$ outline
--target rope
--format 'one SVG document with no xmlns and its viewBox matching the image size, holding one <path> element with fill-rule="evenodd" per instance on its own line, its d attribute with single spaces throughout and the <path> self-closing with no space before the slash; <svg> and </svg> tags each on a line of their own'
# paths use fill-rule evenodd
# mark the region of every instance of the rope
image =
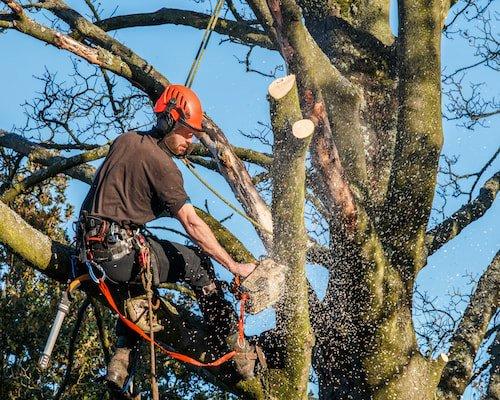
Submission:
<svg viewBox="0 0 500 400">
<path fill-rule="evenodd" d="M 270 235 L 272 235 L 272 232 L 256 221 L 241 211 L 228 200 L 224 197 L 203 178 L 196 170 L 193 164 L 187 158 L 183 157 L 182 160 L 190 172 L 206 187 L 217 197 L 224 203 L 238 214 L 250 222 L 254 226 L 259 228 Z"/>
<path fill-rule="evenodd" d="M 204 35 L 201 42 L 192 65 L 185 83 L 185 86 L 190 87 L 192 86 L 195 76 L 199 68 L 210 38 L 214 28 L 215 28 L 221 10 L 225 0 L 218 0 L 205 30 Z"/>
<path fill-rule="evenodd" d="M 152 344 L 167 356 L 176 360 L 193 365 L 197 367 L 217 367 L 232 359 L 236 354 L 235 349 L 229 352 L 212 362 L 205 363 L 188 356 L 168 349 L 151 337 L 142 329 L 124 315 L 119 309 L 113 297 L 109 288 L 105 282 L 104 277 L 100 277 L 97 284 L 101 293 L 105 299 L 109 307 L 129 329 L 133 331 L 144 340 Z M 238 343 L 244 340 L 244 327 L 245 305 L 248 299 L 248 296 L 245 292 L 237 296 L 240 301 L 240 312 L 238 322 Z M 87 273 L 78 277 L 75 281 L 70 283 L 70 287 L 74 290 L 83 282 L 91 279 Z M 240 283 L 239 277 L 235 281 L 235 293 Z"/>
<path fill-rule="evenodd" d="M 217 367 L 230 360 L 236 355 L 236 351 L 232 351 L 224 355 L 218 359 L 212 362 L 204 363 L 186 355 L 169 350 L 155 340 L 153 341 L 147 333 L 130 320 L 125 317 L 119 310 L 112 296 L 108 286 L 103 279 L 100 279 L 98 285 L 101 292 L 105 298 L 109 306 L 118 316 L 123 323 L 143 339 L 155 345 L 158 349 L 171 358 L 199 367 Z M 239 336 L 244 336 L 242 331 L 244 324 L 243 322 L 244 318 L 244 304 L 240 309 L 240 316 L 238 325 L 239 331 Z M 241 302 L 244 303 L 247 299 L 242 298 Z"/>
<path fill-rule="evenodd" d="M 152 302 L 153 298 L 153 290 L 152 288 L 153 280 L 151 268 L 151 258 L 149 247 L 144 243 L 142 243 L 139 252 L 139 262 L 143 270 L 144 286 L 147 294 L 148 310 L 149 323 L 150 351 L 150 370 L 151 392 L 153 400 L 159 400 L 159 396 L 158 385 L 156 379 L 156 356 L 154 342 L 154 332 L 153 325 L 154 327 L 153 317 L 154 319 Z"/>
</svg>

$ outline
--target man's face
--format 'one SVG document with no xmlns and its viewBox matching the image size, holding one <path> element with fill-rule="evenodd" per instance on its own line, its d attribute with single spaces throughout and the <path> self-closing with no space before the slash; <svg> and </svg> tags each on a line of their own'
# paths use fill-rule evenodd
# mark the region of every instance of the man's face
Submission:
<svg viewBox="0 0 500 400">
<path fill-rule="evenodd" d="M 190 128 L 180 123 L 176 123 L 172 131 L 165 137 L 164 142 L 173 153 L 177 155 L 183 155 L 187 153 L 188 148 L 192 142 L 193 138 L 193 130 Z"/>
</svg>

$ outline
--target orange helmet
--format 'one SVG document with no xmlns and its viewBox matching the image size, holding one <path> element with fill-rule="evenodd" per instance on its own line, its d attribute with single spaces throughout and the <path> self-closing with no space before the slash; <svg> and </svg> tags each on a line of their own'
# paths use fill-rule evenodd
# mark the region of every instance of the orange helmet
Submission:
<svg viewBox="0 0 500 400">
<path fill-rule="evenodd" d="M 187 87 L 182 85 L 170 85 L 169 84 L 156 102 L 154 108 L 155 113 L 169 112 L 169 113 L 174 122 L 180 122 L 197 131 L 202 131 L 202 124 L 203 112 L 200 101 L 194 91 Z"/>
</svg>

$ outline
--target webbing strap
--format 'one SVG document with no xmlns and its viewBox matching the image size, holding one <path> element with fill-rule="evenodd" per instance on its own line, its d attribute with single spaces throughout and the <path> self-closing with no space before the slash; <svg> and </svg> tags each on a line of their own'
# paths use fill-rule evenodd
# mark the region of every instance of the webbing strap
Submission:
<svg viewBox="0 0 500 400">
<path fill-rule="evenodd" d="M 213 362 L 205 363 L 199 361 L 186 355 L 171 351 L 167 349 L 157 342 L 151 339 L 147 333 L 133 322 L 125 317 L 119 310 L 112 296 L 108 286 L 103 279 L 99 279 L 98 287 L 108 303 L 110 307 L 118 316 L 123 323 L 130 329 L 136 333 L 142 338 L 147 341 L 154 344 L 158 349 L 168 356 L 177 360 L 199 367 L 216 367 L 232 359 L 236 355 L 236 351 L 232 351 L 224 355 Z M 241 300 L 240 313 L 238 324 L 238 337 L 240 340 L 244 338 L 244 303 L 246 299 L 242 298 Z"/>
</svg>

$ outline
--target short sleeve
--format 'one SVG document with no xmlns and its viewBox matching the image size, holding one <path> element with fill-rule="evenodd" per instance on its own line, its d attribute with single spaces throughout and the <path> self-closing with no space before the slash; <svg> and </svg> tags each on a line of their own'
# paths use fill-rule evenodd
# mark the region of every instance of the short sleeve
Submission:
<svg viewBox="0 0 500 400">
<path fill-rule="evenodd" d="M 181 172 L 173 160 L 169 157 L 165 155 L 164 159 L 156 159 L 153 157 L 145 162 L 146 172 L 151 186 L 156 198 L 162 203 L 158 207 L 162 212 L 170 216 L 175 216 L 180 209 L 189 199 L 184 189 L 184 184 Z"/>
</svg>

